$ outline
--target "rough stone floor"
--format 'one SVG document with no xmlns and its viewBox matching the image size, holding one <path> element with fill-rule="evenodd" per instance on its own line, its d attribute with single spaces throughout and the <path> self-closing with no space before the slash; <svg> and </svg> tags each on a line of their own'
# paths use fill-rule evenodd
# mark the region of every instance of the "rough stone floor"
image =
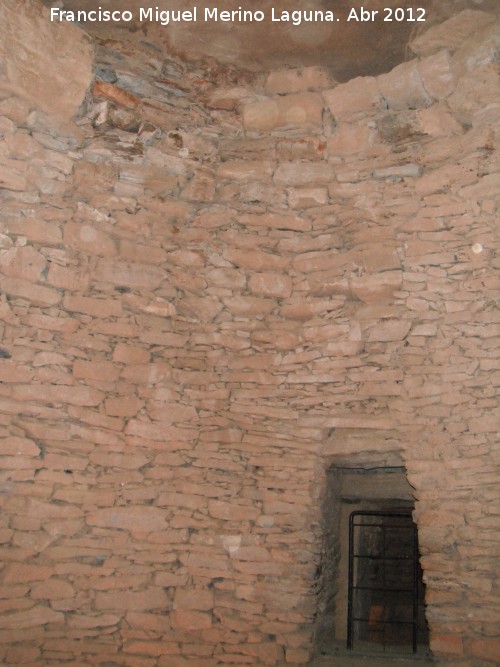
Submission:
<svg viewBox="0 0 500 667">
<path fill-rule="evenodd" d="M 398 658 L 382 656 L 352 656 L 345 655 L 336 655 L 324 656 L 315 659 L 311 662 L 309 667 L 426 667 L 435 664 L 431 659 L 427 658 L 410 657 L 406 658 Z"/>
<path fill-rule="evenodd" d="M 326 655 L 317 657 L 310 663 L 309 667 L 429 667 L 435 664 L 432 658 L 426 653 L 405 656 L 374 653 L 355 654 L 337 646 L 335 650 Z"/>
</svg>

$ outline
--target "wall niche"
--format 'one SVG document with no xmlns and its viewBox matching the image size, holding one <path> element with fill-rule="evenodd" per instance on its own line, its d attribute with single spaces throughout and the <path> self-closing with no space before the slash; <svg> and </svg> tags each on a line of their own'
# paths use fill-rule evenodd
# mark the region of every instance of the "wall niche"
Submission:
<svg viewBox="0 0 500 667">
<path fill-rule="evenodd" d="M 403 466 L 385 466 L 371 463 L 365 468 L 356 460 L 350 465 L 332 465 L 327 469 L 325 489 L 322 506 L 323 538 L 322 560 L 318 575 L 319 604 L 316 629 L 316 649 L 319 654 L 382 654 L 387 658 L 416 653 L 422 657 L 428 657 L 429 638 L 424 605 L 425 589 L 419 564 L 418 537 L 416 527 L 412 520 L 414 497 Z"/>
</svg>

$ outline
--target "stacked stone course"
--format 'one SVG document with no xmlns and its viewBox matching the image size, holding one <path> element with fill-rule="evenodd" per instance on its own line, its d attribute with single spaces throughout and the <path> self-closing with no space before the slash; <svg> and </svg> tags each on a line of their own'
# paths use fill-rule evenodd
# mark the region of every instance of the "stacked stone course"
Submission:
<svg viewBox="0 0 500 667">
<path fill-rule="evenodd" d="M 500 660 L 498 566 L 498 310 L 498 154 L 499 72 L 492 44 L 499 31 L 492 16 L 479 12 L 416 40 L 418 57 L 377 78 L 361 78 L 336 87 L 320 68 L 272 73 L 263 87 L 245 80 L 213 83 L 207 76 L 136 42 L 127 46 L 127 60 L 103 46 L 94 45 L 94 77 L 81 64 L 82 94 L 54 110 L 42 89 L 23 91 L 15 67 L 0 82 L 0 185 L 2 198 L 0 331 L 1 541 L 0 660 L 3 664 L 156 667 L 284 666 L 309 664 L 313 649 L 322 531 L 321 503 L 327 467 L 363 453 L 388 465 L 401 460 L 414 490 L 432 650 L 439 663 L 463 667 L 492 667 Z M 74 59 L 92 51 L 70 26 L 56 26 L 71 33 Z M 44 50 L 57 49 L 60 36 L 45 33 Z"/>
</svg>

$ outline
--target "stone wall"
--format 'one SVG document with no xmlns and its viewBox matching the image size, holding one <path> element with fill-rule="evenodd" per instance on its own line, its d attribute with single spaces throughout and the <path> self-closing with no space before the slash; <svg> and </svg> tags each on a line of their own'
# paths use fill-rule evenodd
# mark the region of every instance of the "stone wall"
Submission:
<svg viewBox="0 0 500 667">
<path fill-rule="evenodd" d="M 63 122 L 41 103 L 5 84 L 0 101 L 2 217 L 0 330 L 1 542 L 0 660 L 7 665 L 115 665 L 135 667 L 228 667 L 239 665 L 306 665 L 312 653 L 322 541 L 321 510 L 327 468 L 350 458 L 403 463 L 415 492 L 432 649 L 439 662 L 457 667 L 492 667 L 500 656 L 497 569 L 499 551 L 497 355 L 498 233 L 498 27 L 484 14 L 423 37 L 414 47 L 420 56 L 385 75 L 336 86 L 321 69 L 271 74 L 267 82 L 251 81 L 232 71 L 196 71 L 138 42 L 127 45 L 127 57 L 105 45 L 95 45 L 93 84 L 75 123 Z"/>
</svg>

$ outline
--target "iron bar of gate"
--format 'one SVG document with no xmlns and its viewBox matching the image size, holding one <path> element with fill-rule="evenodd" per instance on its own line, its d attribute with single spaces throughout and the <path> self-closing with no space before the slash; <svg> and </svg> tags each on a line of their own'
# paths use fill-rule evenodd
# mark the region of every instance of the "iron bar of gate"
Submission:
<svg viewBox="0 0 500 667">
<path fill-rule="evenodd" d="M 406 526 L 385 524 L 386 523 L 372 524 L 355 523 L 355 518 L 369 516 L 382 519 L 391 518 L 408 518 L 412 521 L 412 514 L 407 511 L 367 511 L 355 511 L 350 514 L 349 525 L 348 604 L 348 615 L 347 648 L 352 650 L 354 639 L 353 626 L 354 622 L 369 621 L 369 619 L 356 618 L 353 616 L 354 596 L 354 590 L 374 590 L 392 592 L 412 592 L 412 621 L 382 621 L 377 625 L 412 625 L 412 647 L 413 653 L 417 653 L 418 637 L 418 549 L 417 530 L 415 524 Z M 354 531 L 356 527 L 360 528 L 367 527 L 382 527 L 384 544 L 382 553 L 386 554 L 385 541 L 385 528 L 399 528 L 403 530 L 412 530 L 412 589 L 394 589 L 354 586 L 354 558 L 371 559 L 369 555 L 354 554 Z M 411 560 L 407 557 L 389 557 L 379 556 L 372 559 L 384 561 Z M 385 634 L 384 636 L 383 648 L 386 649 Z M 384 581 L 385 579 L 385 567 L 384 569 Z"/>
</svg>

